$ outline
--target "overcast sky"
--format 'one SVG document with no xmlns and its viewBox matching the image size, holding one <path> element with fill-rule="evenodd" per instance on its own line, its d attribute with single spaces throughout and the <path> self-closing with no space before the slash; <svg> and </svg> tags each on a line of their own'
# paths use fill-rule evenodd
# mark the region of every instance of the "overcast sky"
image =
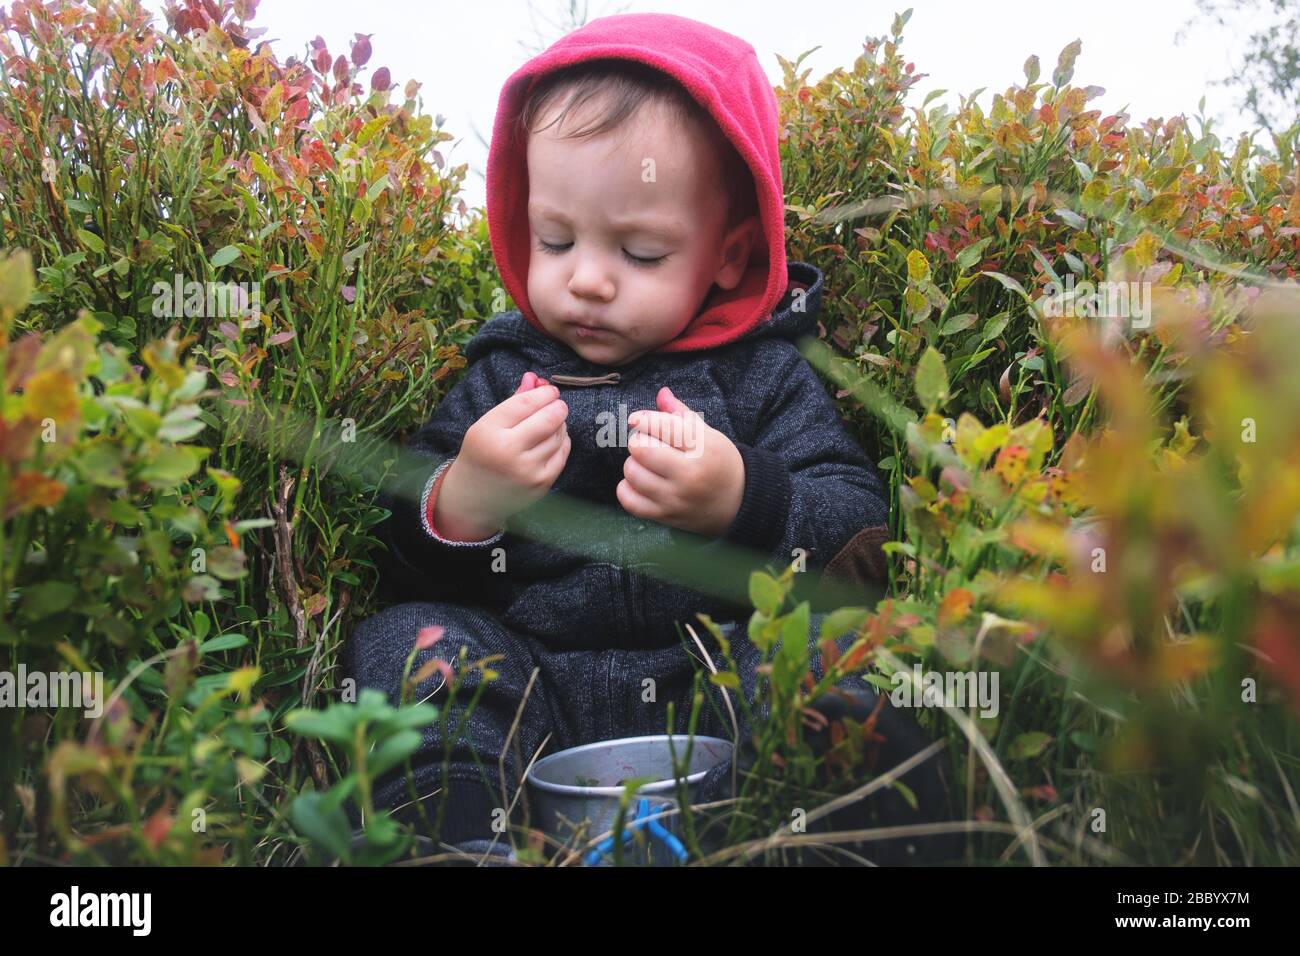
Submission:
<svg viewBox="0 0 1300 956">
<path fill-rule="evenodd" d="M 916 0 L 901 49 L 925 77 L 914 89 L 914 106 L 931 90 L 946 89 L 955 106 L 956 96 L 985 86 L 991 93 L 1023 81 L 1022 64 L 1031 53 L 1039 55 L 1044 79 L 1049 77 L 1061 48 L 1078 37 L 1083 43 L 1073 82 L 1104 87 L 1107 93 L 1092 105 L 1110 112 L 1126 108 L 1134 120 L 1196 113 L 1198 100 L 1205 94 L 1207 115 L 1221 119 L 1220 135 L 1236 135 L 1245 125 L 1234 108 L 1235 95 L 1211 82 L 1229 73 L 1238 33 L 1207 23 L 1194 24 L 1180 45 L 1174 36 L 1195 14 L 1194 0 L 1162 0 L 1158 3 L 1112 0 L 1070 4 L 1041 0 Z M 355 33 L 373 33 L 371 69 L 388 66 L 399 89 L 410 78 L 421 82 L 425 111 L 446 116 L 445 128 L 458 138 L 442 147 L 451 164 L 470 163 L 464 195 L 470 206 L 483 203 L 486 150 L 501 85 L 531 55 L 521 44 L 538 45 L 539 32 L 548 44 L 560 35 L 544 21 L 561 19 L 566 4 L 555 0 L 367 0 L 261 0 L 254 23 L 266 27 L 280 59 L 302 52 L 318 33 L 334 54 L 347 51 Z M 886 34 L 898 6 L 836 0 L 659 0 L 594 0 L 586 5 L 587 19 L 622 12 L 663 12 L 692 17 L 743 37 L 753 45 L 775 86 L 781 77 L 775 53 L 792 60 L 811 47 L 821 46 L 803 64 L 811 69 L 810 82 L 838 66 L 850 67 L 868 36 Z M 163 0 L 148 0 L 146 7 L 161 12 Z"/>
</svg>

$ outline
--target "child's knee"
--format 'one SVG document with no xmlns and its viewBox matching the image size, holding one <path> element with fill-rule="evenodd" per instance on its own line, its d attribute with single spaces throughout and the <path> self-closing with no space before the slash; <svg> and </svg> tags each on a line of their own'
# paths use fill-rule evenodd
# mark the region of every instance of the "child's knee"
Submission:
<svg viewBox="0 0 1300 956">
<path fill-rule="evenodd" d="M 458 657 L 460 647 L 465 646 L 470 660 L 483 656 L 478 627 L 456 606 L 439 602 L 412 602 L 392 606 L 358 622 L 345 646 L 341 661 L 345 673 L 363 687 L 376 687 L 392 693 L 413 654 L 412 669 L 416 669 L 433 655 L 449 661 Z"/>
</svg>

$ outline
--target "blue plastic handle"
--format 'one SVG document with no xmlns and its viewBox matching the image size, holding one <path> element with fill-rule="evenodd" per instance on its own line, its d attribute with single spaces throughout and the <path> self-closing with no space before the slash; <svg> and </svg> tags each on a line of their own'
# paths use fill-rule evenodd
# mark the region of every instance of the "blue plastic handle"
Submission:
<svg viewBox="0 0 1300 956">
<path fill-rule="evenodd" d="M 666 803 L 651 809 L 648 798 L 640 798 L 635 816 L 625 825 L 624 833 L 643 827 L 648 830 L 651 838 L 659 840 L 679 862 L 688 859 L 688 853 L 681 841 L 659 823 L 658 819 L 650 818 L 664 809 L 671 809 L 672 805 Z M 595 866 L 603 855 L 613 852 L 615 838 L 624 835 L 620 833 L 606 838 L 588 853 L 584 859 L 586 865 Z"/>
</svg>

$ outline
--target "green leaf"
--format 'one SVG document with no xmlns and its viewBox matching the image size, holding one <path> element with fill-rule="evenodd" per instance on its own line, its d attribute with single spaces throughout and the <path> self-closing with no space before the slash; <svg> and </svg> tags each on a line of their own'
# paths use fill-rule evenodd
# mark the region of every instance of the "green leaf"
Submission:
<svg viewBox="0 0 1300 956">
<path fill-rule="evenodd" d="M 286 715 L 285 722 L 290 730 L 297 734 L 349 745 L 353 744 L 353 715 L 336 705 L 325 711 L 297 710 Z"/>
<path fill-rule="evenodd" d="M 749 580 L 749 592 L 750 600 L 758 611 L 768 617 L 774 616 L 784 600 L 784 592 L 779 582 L 769 574 L 761 571 L 753 571 Z"/>
<path fill-rule="evenodd" d="M 244 576 L 247 572 L 245 567 L 246 557 L 243 551 L 236 550 L 226 545 L 221 545 L 211 549 L 208 554 L 207 561 L 207 569 L 210 573 L 223 580 L 235 580 Z"/>
<path fill-rule="evenodd" d="M 1090 753 L 1094 753 L 1101 749 L 1101 740 L 1095 735 L 1085 731 L 1076 731 L 1071 732 L 1068 736 L 1071 743 L 1080 749 Z"/>
<path fill-rule="evenodd" d="M 212 257 L 210 261 L 211 266 L 215 268 L 227 265 L 239 258 L 241 254 L 240 249 L 233 245 L 227 245 L 215 253 Z"/>
<path fill-rule="evenodd" d="M 1026 759 L 1034 757 L 1042 753 L 1046 748 L 1053 738 L 1048 734 L 1041 732 L 1029 732 L 1018 736 L 1011 742 L 1006 755 L 1011 759 Z"/>
<path fill-rule="evenodd" d="M 977 263 L 980 259 L 986 246 L 992 241 L 993 236 L 988 236 L 964 248 L 957 254 L 956 262 L 960 270 L 964 271 Z"/>
<path fill-rule="evenodd" d="M 939 335 L 949 335 L 970 328 L 979 318 L 978 314 L 974 313 L 965 313 L 957 315 L 951 316 L 944 321 L 939 331 Z"/>
<path fill-rule="evenodd" d="M 1002 312 L 990 319 L 983 330 L 981 337 L 981 343 L 989 341 L 1002 334 L 1009 322 L 1010 316 L 1008 312 Z"/>
<path fill-rule="evenodd" d="M 1027 84 L 1032 85 L 1039 78 L 1040 72 L 1040 67 L 1039 58 L 1035 55 L 1031 55 L 1025 62 L 1023 68 L 1027 80 Z"/>
<path fill-rule="evenodd" d="M 340 807 L 331 803 L 327 797 L 318 793 L 303 793 L 296 798 L 290 812 L 290 818 L 295 828 L 333 856 L 345 862 L 351 862 L 350 830 L 346 815 Z"/>
<path fill-rule="evenodd" d="M 202 431 L 206 426 L 202 420 L 196 420 L 202 411 L 199 406 L 191 404 L 175 408 L 162 418 L 157 437 L 164 440 L 178 442 L 192 437 Z"/>
<path fill-rule="evenodd" d="M 262 156 L 256 153 L 252 153 L 250 158 L 253 169 L 265 180 L 271 183 L 279 183 L 279 177 L 275 174 Z"/>
<path fill-rule="evenodd" d="M 69 607 L 77 596 L 78 591 L 73 585 L 60 581 L 47 581 L 28 586 L 23 590 L 22 607 L 24 616 L 30 620 L 36 620 L 53 615 Z"/>
<path fill-rule="evenodd" d="M 788 669 L 785 673 L 791 675 L 801 673 L 806 670 L 809 647 L 809 628 L 810 606 L 807 601 L 803 601 L 785 617 L 781 632 L 782 642 L 779 657 Z"/>
<path fill-rule="evenodd" d="M 1019 282 L 1015 279 L 1002 273 L 994 271 L 985 271 L 979 274 L 988 276 L 995 279 L 1005 288 L 1018 294 L 1021 298 L 1027 302 L 1031 301 L 1027 293 Z"/>
<path fill-rule="evenodd" d="M 237 533 L 242 534 L 247 531 L 274 526 L 274 521 L 269 518 L 254 518 L 250 519 L 245 519 L 234 523 L 233 528 Z M 211 474 L 211 468 L 208 473 Z"/>
<path fill-rule="evenodd" d="M 175 486 L 195 472 L 201 459 L 209 450 L 186 446 L 162 447 L 156 455 L 143 466 L 137 476 L 138 480 L 144 481 L 156 488 L 167 488 Z"/>
<path fill-rule="evenodd" d="M 126 483 L 125 470 L 123 466 L 121 448 L 101 442 L 90 446 L 84 453 L 74 458 L 74 463 L 81 474 L 90 482 L 101 487 L 124 487 Z"/>
<path fill-rule="evenodd" d="M 857 631 L 864 623 L 869 613 L 866 608 L 848 607 L 831 611 L 824 616 L 821 627 L 819 637 L 821 641 L 840 636 L 844 634 Z"/>
<path fill-rule="evenodd" d="M 741 685 L 738 675 L 733 672 L 728 671 L 710 674 L 709 680 L 714 685 L 738 691 L 741 690 Z"/>
<path fill-rule="evenodd" d="M 1086 220 L 1079 214 L 1071 210 L 1064 208 L 1056 208 L 1054 211 L 1055 215 L 1066 225 L 1077 230 L 1085 230 L 1087 225 Z"/>
<path fill-rule="evenodd" d="M 215 637 L 202 643 L 199 648 L 201 653 L 205 654 L 234 649 L 245 646 L 249 643 L 249 638 L 241 634 L 228 634 Z"/>
<path fill-rule="evenodd" d="M 1002 206 L 1002 186 L 993 186 L 983 191 L 980 197 L 979 204 L 980 211 L 985 220 L 991 220 L 995 218 Z"/>
<path fill-rule="evenodd" d="M 358 145 L 363 146 L 370 141 L 383 126 L 390 122 L 391 118 L 388 114 L 381 114 L 368 121 L 362 126 L 357 135 L 356 140 Z"/>
<path fill-rule="evenodd" d="M 918 397 L 927 410 L 932 410 L 948 398 L 948 380 L 943 358 L 932 346 L 927 348 L 918 363 L 915 380 L 915 389 Z"/>
<path fill-rule="evenodd" d="M 407 729 L 396 733 L 381 744 L 377 750 L 367 758 L 366 768 L 371 777 L 377 777 L 415 752 L 421 744 L 422 736 L 417 730 Z"/>
<path fill-rule="evenodd" d="M 95 253 L 102 254 L 105 252 L 105 245 L 101 237 L 96 234 L 84 229 L 77 229 L 77 235 L 81 242 Z"/>
</svg>

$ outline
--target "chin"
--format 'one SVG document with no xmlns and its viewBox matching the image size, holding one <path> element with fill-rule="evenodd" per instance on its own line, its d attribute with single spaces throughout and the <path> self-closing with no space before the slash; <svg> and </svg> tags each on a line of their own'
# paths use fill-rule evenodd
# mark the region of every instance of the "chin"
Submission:
<svg viewBox="0 0 1300 956">
<path fill-rule="evenodd" d="M 626 356 L 620 351 L 611 350 L 608 346 L 594 345 L 588 343 L 576 342 L 571 344 L 571 349 L 591 363 L 613 366 L 623 364 L 626 360 Z"/>
</svg>

